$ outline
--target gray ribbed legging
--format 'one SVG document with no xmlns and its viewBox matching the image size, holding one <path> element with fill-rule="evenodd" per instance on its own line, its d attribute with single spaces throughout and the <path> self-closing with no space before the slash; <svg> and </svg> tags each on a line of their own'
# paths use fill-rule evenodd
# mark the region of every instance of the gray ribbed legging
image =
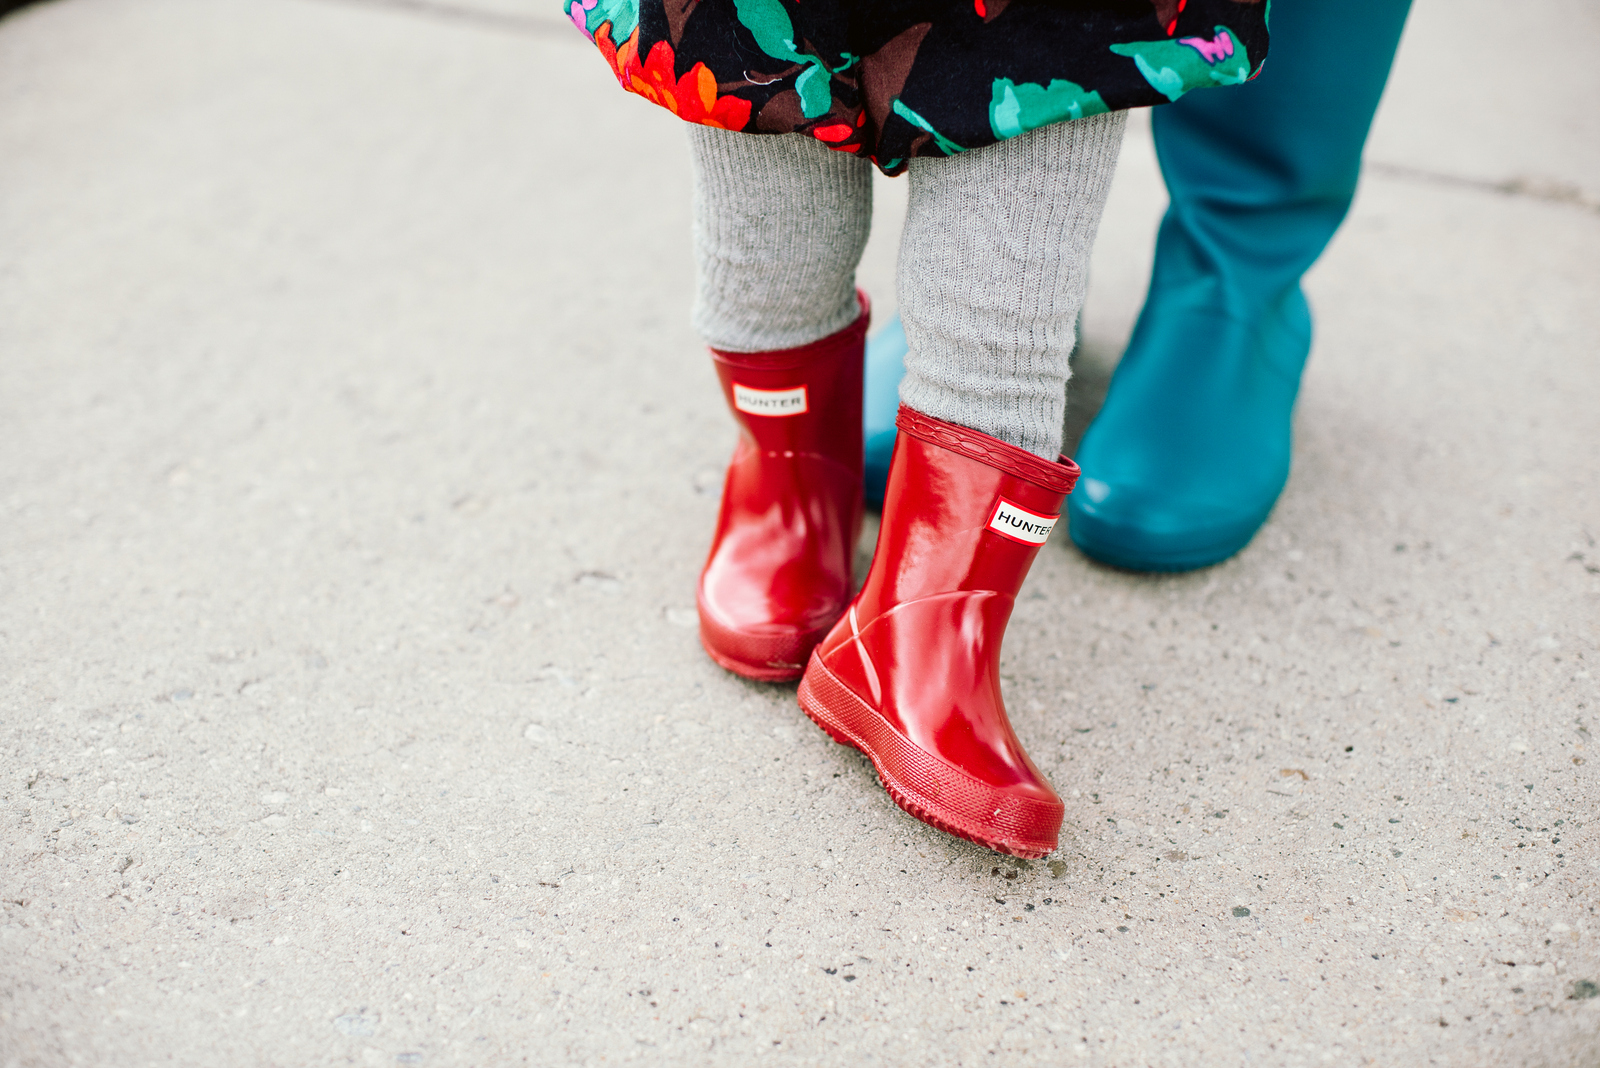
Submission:
<svg viewBox="0 0 1600 1068">
<path fill-rule="evenodd" d="M 1087 265 L 1125 128 L 1125 114 L 1119 112 L 1050 126 L 952 157 L 911 160 L 909 202 L 897 274 L 900 310 L 909 344 L 900 400 L 924 414 L 972 428 L 1052 460 L 1058 455 L 1076 317 L 1084 297 Z M 802 135 L 755 136 L 692 125 L 690 132 L 696 174 L 695 239 L 700 282 L 692 322 L 712 347 L 731 352 L 753 352 L 804 345 L 846 327 L 859 313 L 853 281 L 870 227 L 872 165 L 861 157 L 835 152 Z"/>
</svg>

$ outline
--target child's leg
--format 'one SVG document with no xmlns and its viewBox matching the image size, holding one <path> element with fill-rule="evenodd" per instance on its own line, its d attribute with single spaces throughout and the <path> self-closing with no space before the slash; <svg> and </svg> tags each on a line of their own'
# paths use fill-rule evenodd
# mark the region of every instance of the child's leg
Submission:
<svg viewBox="0 0 1600 1068">
<path fill-rule="evenodd" d="M 691 125 L 690 137 L 695 169 L 695 247 L 700 281 L 692 322 L 712 348 L 726 352 L 758 352 L 799 347 L 849 327 L 860 314 L 854 286 L 855 271 L 867 239 L 871 215 L 871 164 L 856 156 L 835 152 L 801 135 L 757 136 Z"/>
<path fill-rule="evenodd" d="M 902 316 L 909 344 L 895 447 L 871 571 L 843 618 L 814 650 L 797 696 L 804 711 L 835 738 L 868 753 L 891 797 L 908 812 L 938 828 L 1018 857 L 1041 857 L 1056 849 L 1065 806 L 1012 731 L 998 684 L 1002 639 L 1015 599 L 1078 474 L 1071 461 L 1058 461 L 1068 362 L 1087 263 L 1125 124 L 1120 113 L 1052 126 L 945 160 L 913 160 L 909 210 L 899 269 Z"/>
<path fill-rule="evenodd" d="M 911 161 L 909 209 L 899 260 L 898 289 L 909 350 L 899 396 L 906 405 L 924 414 L 977 430 L 1053 461 L 1059 452 L 1075 321 L 1084 297 L 1089 257 L 1114 170 L 1125 126 L 1125 113 L 1117 112 L 1040 128 L 1003 142 L 945 159 L 918 158 Z"/>
<path fill-rule="evenodd" d="M 861 517 L 863 348 L 868 321 L 854 290 L 854 273 L 866 241 L 871 211 L 871 164 L 839 154 L 802 135 L 756 136 L 692 126 L 691 139 L 696 170 L 695 237 L 700 283 L 693 321 L 708 342 L 729 409 L 740 428 L 740 441 L 728 469 L 718 521 L 697 595 L 702 643 L 715 662 L 745 677 L 768 681 L 799 678 L 814 646 L 845 610 L 852 591 L 851 565 Z"/>
</svg>

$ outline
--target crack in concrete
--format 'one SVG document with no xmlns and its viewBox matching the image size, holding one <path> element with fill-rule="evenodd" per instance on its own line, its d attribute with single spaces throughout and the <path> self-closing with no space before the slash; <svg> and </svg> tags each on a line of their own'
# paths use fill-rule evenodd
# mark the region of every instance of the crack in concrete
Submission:
<svg viewBox="0 0 1600 1068">
<path fill-rule="evenodd" d="M 1388 178 L 1415 183 L 1452 186 L 1500 195 L 1532 199 L 1600 214 L 1600 201 L 1588 199 L 1577 185 L 1548 178 L 1520 176 L 1498 181 L 1465 177 L 1399 164 L 1376 161 L 1365 164 L 1365 171 Z M 438 0 L 322 0 L 347 5 L 389 10 L 426 17 L 469 23 L 486 28 L 528 35 L 553 37 L 564 35 L 567 20 L 516 16 L 469 7 Z"/>
<path fill-rule="evenodd" d="M 1370 162 L 1364 166 L 1368 172 L 1388 178 L 1417 183 L 1452 186 L 1500 195 L 1532 199 L 1576 208 L 1583 211 L 1600 214 L 1600 202 L 1588 199 L 1579 186 L 1549 178 L 1520 176 L 1498 181 L 1464 177 L 1405 165 L 1381 162 Z"/>
</svg>

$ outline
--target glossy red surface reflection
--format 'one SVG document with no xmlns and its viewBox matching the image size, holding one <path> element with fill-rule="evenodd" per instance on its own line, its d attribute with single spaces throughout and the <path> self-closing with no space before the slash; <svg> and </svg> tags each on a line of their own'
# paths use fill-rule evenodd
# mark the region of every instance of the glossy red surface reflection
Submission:
<svg viewBox="0 0 1600 1068">
<path fill-rule="evenodd" d="M 849 328 L 800 348 L 759 353 L 712 352 L 725 397 L 740 427 L 740 438 L 727 472 L 715 536 L 697 591 L 701 641 L 710 656 L 722 667 L 748 678 L 771 682 L 799 678 L 811 651 L 844 610 L 852 588 L 852 556 L 861 521 L 863 348 L 869 315 L 864 294 L 861 315 Z"/>
<path fill-rule="evenodd" d="M 909 813 L 940 829 L 1008 854 L 1037 858 L 1054 850 L 1064 810 L 1060 799 L 1028 757 L 1010 725 L 1001 694 L 999 661 L 1002 639 L 1018 590 L 1079 473 L 1065 457 L 1055 464 L 975 431 L 927 417 L 902 406 L 897 422 L 901 432 L 892 461 L 878 545 L 866 583 L 847 612 L 814 653 L 798 693 L 803 710 L 837 740 L 868 753 L 893 799 Z"/>
</svg>

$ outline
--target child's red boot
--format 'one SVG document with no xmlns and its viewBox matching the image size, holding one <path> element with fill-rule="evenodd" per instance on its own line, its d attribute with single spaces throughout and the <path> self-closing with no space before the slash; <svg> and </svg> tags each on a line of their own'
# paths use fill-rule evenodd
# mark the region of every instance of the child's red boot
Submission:
<svg viewBox="0 0 1600 1068">
<path fill-rule="evenodd" d="M 852 559 L 861 519 L 863 453 L 862 432 L 863 349 L 869 315 L 864 294 L 860 318 L 845 330 L 795 349 L 750 353 L 712 352 L 727 401 L 740 427 L 740 439 L 727 472 L 715 536 L 698 588 L 701 644 L 719 665 L 737 674 L 764 682 L 800 678 L 810 652 L 842 613 L 851 596 Z"/>
<path fill-rule="evenodd" d="M 870 755 L 889 794 L 908 813 L 942 830 L 1007 854 L 1032 858 L 1054 851 L 1064 810 L 1061 800 L 1024 751 L 1009 722 L 1001 694 L 999 663 L 1002 638 L 1018 591 L 1079 473 L 1067 458 L 1054 463 L 973 430 L 931 418 L 902 406 L 877 548 L 865 586 L 812 657 L 798 692 L 801 706 L 829 735 Z"/>
</svg>

